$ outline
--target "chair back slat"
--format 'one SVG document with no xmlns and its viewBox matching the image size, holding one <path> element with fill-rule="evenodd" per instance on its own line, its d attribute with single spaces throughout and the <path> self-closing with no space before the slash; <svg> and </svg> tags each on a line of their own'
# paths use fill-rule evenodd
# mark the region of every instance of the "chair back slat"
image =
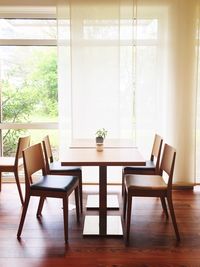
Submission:
<svg viewBox="0 0 200 267">
<path fill-rule="evenodd" d="M 156 134 L 155 135 L 154 141 L 151 154 L 151 161 L 154 161 L 154 158 L 156 158 L 156 174 L 159 170 L 160 160 L 162 145 L 163 141 L 162 137 Z"/>
<path fill-rule="evenodd" d="M 49 162 L 50 163 L 54 162 L 53 161 L 53 155 L 50 143 L 50 140 L 48 134 L 47 136 L 45 136 L 42 142 L 43 146 L 44 153 L 46 166 L 47 172 L 51 171 L 50 170 Z"/>
<path fill-rule="evenodd" d="M 163 171 L 167 173 L 169 177 L 168 182 L 168 187 L 172 187 L 172 182 L 174 169 L 176 154 L 176 150 L 172 147 L 167 144 L 165 144 L 162 158 L 160 168 L 161 175 L 163 172 Z"/>
<path fill-rule="evenodd" d="M 20 137 L 18 141 L 18 143 L 15 159 L 15 164 L 17 167 L 19 159 L 22 158 L 23 154 L 22 156 L 22 151 L 30 146 L 30 136 L 26 136 L 24 137 Z"/>
<path fill-rule="evenodd" d="M 32 174 L 36 173 L 37 171 L 42 170 L 43 174 L 45 174 L 45 165 L 41 143 L 39 143 L 29 147 L 22 152 L 23 153 L 24 167 L 25 173 L 25 177 L 26 185 L 30 187 L 30 183 Z"/>
<path fill-rule="evenodd" d="M 53 162 L 53 155 L 50 142 L 49 136 L 47 136 L 49 135 L 45 136 L 42 143 L 43 143 L 43 145 L 45 156 L 48 160 L 48 161 Z"/>
</svg>

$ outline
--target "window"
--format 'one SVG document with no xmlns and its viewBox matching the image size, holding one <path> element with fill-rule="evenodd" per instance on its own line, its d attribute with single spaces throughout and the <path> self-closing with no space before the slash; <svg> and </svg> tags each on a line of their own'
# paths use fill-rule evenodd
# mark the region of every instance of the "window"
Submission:
<svg viewBox="0 0 200 267">
<path fill-rule="evenodd" d="M 15 153 L 18 136 L 26 134 L 31 134 L 32 143 L 39 142 L 47 134 L 49 134 L 52 142 L 54 152 L 57 154 L 58 146 L 58 141 L 56 137 L 58 134 L 58 101 L 57 78 L 57 52 L 56 43 L 57 35 L 56 20 L 54 19 L 10 18 L 6 19 L 0 19 L 0 71 L 1 93 L 1 117 L 0 132 L 3 146 L 1 151 L 4 156 L 10 156 Z"/>
</svg>

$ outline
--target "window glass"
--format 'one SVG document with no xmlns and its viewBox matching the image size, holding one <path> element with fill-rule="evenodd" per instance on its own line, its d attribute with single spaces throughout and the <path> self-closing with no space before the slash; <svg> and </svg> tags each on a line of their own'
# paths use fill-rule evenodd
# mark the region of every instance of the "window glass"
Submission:
<svg viewBox="0 0 200 267">
<path fill-rule="evenodd" d="M 137 33 L 133 25 L 133 20 L 129 19 L 125 19 L 117 20 L 100 20 L 96 19 L 98 20 L 84 20 L 84 24 L 83 28 L 84 32 L 84 38 L 87 40 L 93 39 L 100 40 L 117 40 L 119 35 L 119 30 L 120 32 L 120 40 L 132 40 L 134 31 L 136 32 L 136 39 L 140 40 L 153 40 L 157 39 L 158 29 L 158 20 L 156 19 L 141 19 L 137 20 Z"/>
<path fill-rule="evenodd" d="M 57 122 L 58 113 L 57 84 L 57 60 L 56 47 L 44 47 L 28 46 L 24 47 L 20 46 L 5 46 L 0 48 L 0 53 L 1 67 L 0 71 L 2 88 L 2 121 L 11 123 L 40 122 Z"/>
<path fill-rule="evenodd" d="M 56 24 L 56 20 L 52 19 L 0 19 L 0 39 L 55 39 L 56 41 L 57 35 Z"/>
</svg>

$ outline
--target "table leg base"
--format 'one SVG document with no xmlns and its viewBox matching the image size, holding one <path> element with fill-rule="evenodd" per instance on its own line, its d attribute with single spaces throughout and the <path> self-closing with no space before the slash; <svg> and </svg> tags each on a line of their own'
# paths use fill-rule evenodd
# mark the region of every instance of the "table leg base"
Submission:
<svg viewBox="0 0 200 267">
<path fill-rule="evenodd" d="M 99 216 L 87 216 L 89 215 L 85 216 L 84 226 L 83 233 L 84 236 L 100 236 L 99 231 Z M 104 236 L 123 236 L 123 232 L 121 220 L 121 216 L 107 216 L 107 234 Z"/>
<path fill-rule="evenodd" d="M 99 195 L 88 195 L 87 200 L 86 208 L 89 209 L 99 209 Z M 119 205 L 118 196 L 116 195 L 107 195 L 107 209 L 119 209 Z"/>
</svg>

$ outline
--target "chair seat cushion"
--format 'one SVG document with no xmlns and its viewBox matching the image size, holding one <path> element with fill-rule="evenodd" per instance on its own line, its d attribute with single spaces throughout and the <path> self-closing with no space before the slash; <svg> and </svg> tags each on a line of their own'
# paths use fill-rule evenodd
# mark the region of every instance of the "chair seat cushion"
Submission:
<svg viewBox="0 0 200 267">
<path fill-rule="evenodd" d="M 78 166 L 61 166 L 61 162 L 57 161 L 55 161 L 51 163 L 50 162 L 49 167 L 51 172 L 67 172 L 71 173 L 76 172 L 81 172 L 81 168 Z"/>
<path fill-rule="evenodd" d="M 124 167 L 123 169 L 125 174 L 126 173 L 132 173 L 130 172 L 136 173 L 141 171 L 145 171 L 143 172 L 147 171 L 147 172 L 152 170 L 153 171 L 155 170 L 155 166 L 154 162 L 149 160 L 150 161 L 146 161 L 146 165 L 142 166 L 132 166 Z"/>
<path fill-rule="evenodd" d="M 45 175 L 37 182 L 31 185 L 31 190 L 36 190 L 49 191 L 62 192 L 66 192 L 72 188 L 78 180 L 78 178 L 76 177 L 70 176 L 52 175 Z"/>
<path fill-rule="evenodd" d="M 143 175 L 132 175 L 128 174 L 126 175 L 125 176 L 125 184 L 126 188 L 130 190 L 131 189 L 151 190 L 162 190 L 167 189 L 167 185 L 163 179 L 162 176 L 156 175 L 149 175 L 151 176 Z"/>
</svg>

